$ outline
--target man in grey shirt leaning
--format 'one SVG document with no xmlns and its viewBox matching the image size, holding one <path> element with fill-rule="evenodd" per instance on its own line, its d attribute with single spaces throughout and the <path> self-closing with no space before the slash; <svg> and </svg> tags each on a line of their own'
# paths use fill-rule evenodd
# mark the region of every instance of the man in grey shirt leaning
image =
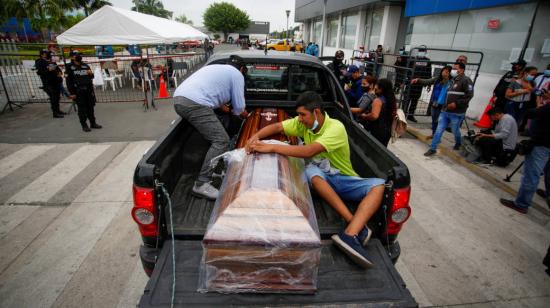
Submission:
<svg viewBox="0 0 550 308">
<path fill-rule="evenodd" d="M 190 76 L 174 91 L 175 112 L 196 129 L 211 145 L 203 161 L 199 175 L 192 190 L 193 194 L 213 200 L 218 197 L 219 191 L 211 185 L 212 169 L 209 164 L 211 160 L 229 150 L 229 137 L 224 127 L 212 109 L 220 108 L 228 113 L 226 104 L 231 103 L 232 113 L 246 119 L 248 114 L 246 110 L 244 93 L 245 89 L 245 77 L 247 69 L 244 60 L 240 57 L 232 55 L 228 64 L 213 64 L 205 66 Z"/>
<path fill-rule="evenodd" d="M 518 128 L 515 120 L 510 114 L 504 114 L 503 110 L 498 107 L 495 107 L 486 112 L 493 122 L 497 121 L 495 132 L 491 134 L 485 133 L 480 133 L 476 135 L 475 144 L 480 148 L 483 162 L 488 163 L 493 162 L 497 165 L 502 167 L 506 166 L 515 158 L 518 133 Z"/>
</svg>

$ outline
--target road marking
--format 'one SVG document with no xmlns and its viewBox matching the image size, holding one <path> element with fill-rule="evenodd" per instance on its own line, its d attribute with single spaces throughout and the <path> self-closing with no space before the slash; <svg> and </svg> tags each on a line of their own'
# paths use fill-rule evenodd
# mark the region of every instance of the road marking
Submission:
<svg viewBox="0 0 550 308">
<path fill-rule="evenodd" d="M 47 151 L 55 147 L 55 145 L 30 145 L 32 146 L 27 146 L 16 152 L 0 160 L 0 179 L 8 175 L 12 172 L 29 162 L 36 158 Z"/>
<path fill-rule="evenodd" d="M 83 146 L 60 162 L 9 199 L 6 203 L 11 204 L 45 203 L 60 190 L 93 161 L 106 150 L 111 146 L 102 144 L 100 145 L 85 145 Z"/>
<path fill-rule="evenodd" d="M 37 208 L 36 206 L 6 206 L 0 206 L 0 238 L 4 237 L 10 231 L 31 215 Z M 5 249 L 1 245 L 2 249 Z"/>
<path fill-rule="evenodd" d="M 118 183 L 116 189 L 110 190 L 110 197 L 116 200 L 126 198 L 125 202 L 73 202 L 47 231 L 38 237 L 45 238 L 41 245 L 32 253 L 19 258 L 0 276 L 2 283 L 0 290 L 0 307 L 50 307 L 57 299 L 95 245 L 113 219 L 124 205 L 131 201 L 130 189 L 132 180 L 131 176 L 133 169 L 141 157 L 144 149 L 152 144 L 148 142 L 132 143 L 108 165 L 103 172 L 94 179 L 88 188 L 83 191 L 77 199 L 89 200 L 86 196 L 90 194 L 95 195 L 98 191 L 97 186 L 105 188 L 105 185 L 112 185 L 112 182 L 104 182 L 108 177 L 118 178 L 118 174 L 124 174 L 127 179 Z M 112 194 L 118 191 L 118 195 Z"/>
</svg>

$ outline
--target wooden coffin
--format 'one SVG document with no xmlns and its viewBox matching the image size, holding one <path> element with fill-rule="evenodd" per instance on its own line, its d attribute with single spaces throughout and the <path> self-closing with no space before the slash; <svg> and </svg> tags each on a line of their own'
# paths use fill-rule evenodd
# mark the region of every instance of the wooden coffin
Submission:
<svg viewBox="0 0 550 308">
<path fill-rule="evenodd" d="M 320 261 L 320 237 L 307 181 L 305 177 L 303 160 L 274 154 L 251 154 L 229 163 L 227 172 L 224 180 L 203 241 L 204 250 L 200 281 L 200 291 L 283 293 L 315 293 L 318 266 Z M 254 121 L 253 116 L 249 120 Z"/>
</svg>

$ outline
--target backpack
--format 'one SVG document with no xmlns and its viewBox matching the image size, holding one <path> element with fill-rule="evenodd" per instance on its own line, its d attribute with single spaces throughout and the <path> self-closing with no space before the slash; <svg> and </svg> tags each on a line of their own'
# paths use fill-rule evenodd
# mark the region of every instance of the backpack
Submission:
<svg viewBox="0 0 550 308">
<path fill-rule="evenodd" d="M 406 117 L 402 109 L 398 108 L 400 109 L 397 109 L 396 114 L 392 123 L 391 132 L 391 138 L 392 144 L 407 131 L 407 122 Z"/>
</svg>

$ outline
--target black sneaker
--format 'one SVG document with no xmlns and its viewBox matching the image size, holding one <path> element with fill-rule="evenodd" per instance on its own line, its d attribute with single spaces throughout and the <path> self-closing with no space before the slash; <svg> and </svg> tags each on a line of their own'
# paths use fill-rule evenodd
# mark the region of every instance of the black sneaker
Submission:
<svg viewBox="0 0 550 308">
<path fill-rule="evenodd" d="M 514 201 L 501 198 L 500 201 L 501 204 L 518 212 L 523 214 L 527 214 L 528 210 L 527 208 L 516 205 Z"/>
<path fill-rule="evenodd" d="M 345 253 L 359 265 L 364 268 L 369 268 L 374 265 L 370 259 L 368 254 L 359 241 L 358 236 L 352 236 L 345 234 L 343 231 L 338 234 L 333 235 L 332 238 L 333 242 Z"/>
<path fill-rule="evenodd" d="M 536 192 L 536 194 L 540 196 L 541 197 L 546 199 L 546 194 L 545 190 L 541 189 L 537 189 Z"/>
<path fill-rule="evenodd" d="M 368 242 L 372 235 L 372 230 L 370 230 L 365 224 L 365 227 L 360 231 L 358 235 L 357 235 L 360 242 L 363 246 L 366 246 Z"/>
<path fill-rule="evenodd" d="M 429 149 L 428 151 L 424 153 L 425 154 L 423 155 L 428 157 L 433 155 L 436 154 L 436 151 L 432 149 Z"/>
<path fill-rule="evenodd" d="M 98 123 L 93 123 L 95 124 L 91 124 L 90 127 L 93 129 L 101 129 L 102 127 L 103 126 L 96 124 Z"/>
<path fill-rule="evenodd" d="M 407 117 L 407 121 L 408 120 L 412 122 L 416 123 L 418 122 L 414 116 L 411 115 Z"/>
<path fill-rule="evenodd" d="M 63 114 L 55 113 L 54 115 L 53 113 L 53 118 L 64 118 L 64 115 Z"/>
<path fill-rule="evenodd" d="M 453 150 L 460 150 L 461 146 L 461 144 L 456 144 L 453 146 Z"/>
<path fill-rule="evenodd" d="M 83 124 L 82 126 L 82 130 L 85 132 L 91 132 L 91 130 L 88 126 L 87 124 Z"/>
</svg>

